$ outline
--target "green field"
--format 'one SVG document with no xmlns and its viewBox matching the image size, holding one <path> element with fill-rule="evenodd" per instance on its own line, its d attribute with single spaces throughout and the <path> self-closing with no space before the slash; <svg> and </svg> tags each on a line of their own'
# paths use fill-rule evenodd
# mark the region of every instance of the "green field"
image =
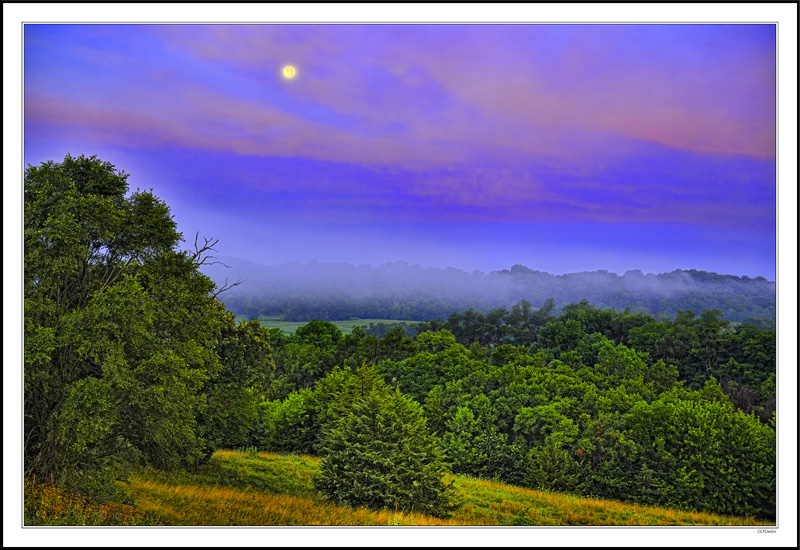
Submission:
<svg viewBox="0 0 800 550">
<path fill-rule="evenodd" d="M 739 526 L 770 525 L 774 523 L 747 518 L 677 510 L 526 489 L 466 476 L 446 476 L 447 481 L 454 480 L 459 507 L 450 518 L 441 519 L 415 513 L 396 510 L 373 510 L 337 505 L 323 500 L 313 485 L 313 478 L 319 469 L 320 459 L 315 457 L 257 452 L 217 451 L 210 462 L 195 472 L 160 472 L 149 469 L 142 470 L 120 483 L 136 507 L 110 514 L 107 509 L 88 509 L 55 497 L 40 499 L 41 492 L 26 491 L 30 497 L 26 502 L 26 524 L 31 525 L 101 525 L 105 524 L 198 526 L 245 525 L 354 525 L 395 526 L 399 525 L 482 526 L 686 526 L 692 525 Z"/>
<path fill-rule="evenodd" d="M 278 328 L 284 333 L 293 335 L 298 327 L 308 324 L 308 321 L 298 322 L 294 322 L 284 321 L 282 315 L 275 315 L 271 316 L 259 316 L 258 319 L 262 326 L 269 328 Z M 411 321 L 400 321 L 389 319 L 359 319 L 355 318 L 348 320 L 330 321 L 346 334 L 350 333 L 354 327 L 361 327 L 372 323 L 376 324 L 381 323 L 397 323 L 405 325 L 413 325 L 418 323 Z M 244 315 L 236 315 L 236 323 L 249 320 L 248 316 Z"/>
</svg>

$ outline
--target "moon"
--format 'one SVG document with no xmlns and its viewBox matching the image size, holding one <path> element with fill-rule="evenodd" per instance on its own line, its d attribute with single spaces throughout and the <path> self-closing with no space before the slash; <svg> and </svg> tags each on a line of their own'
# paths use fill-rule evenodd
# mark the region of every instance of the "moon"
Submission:
<svg viewBox="0 0 800 550">
<path fill-rule="evenodd" d="M 288 65 L 283 68 L 283 74 L 285 78 L 289 79 L 293 78 L 296 74 L 296 70 L 294 66 L 290 65 Z"/>
</svg>

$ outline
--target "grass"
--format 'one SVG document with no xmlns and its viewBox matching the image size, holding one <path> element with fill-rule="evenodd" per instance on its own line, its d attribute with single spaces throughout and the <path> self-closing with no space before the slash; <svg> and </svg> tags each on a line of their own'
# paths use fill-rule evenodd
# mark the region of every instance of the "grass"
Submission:
<svg viewBox="0 0 800 550">
<path fill-rule="evenodd" d="M 153 511 L 147 511 L 127 505 L 112 502 L 98 503 L 82 496 L 70 493 L 62 489 L 38 483 L 34 479 L 26 477 L 24 484 L 24 520 L 26 526 L 131 526 L 170 525 L 169 521 Z"/>
<path fill-rule="evenodd" d="M 530 525 L 597 526 L 619 525 L 632 526 L 702 525 L 711 526 L 752 525 L 769 524 L 750 518 L 741 518 L 698 512 L 681 511 L 601 499 L 596 499 L 516 487 L 490 481 L 457 475 L 456 482 L 465 504 L 456 515 L 466 525 Z"/>
<path fill-rule="evenodd" d="M 121 484 L 136 507 L 115 503 L 100 503 L 25 479 L 25 525 L 144 525 L 205 526 L 603 526 L 736 526 L 775 525 L 767 521 L 661 508 L 533 490 L 466 476 L 446 476 L 446 481 L 455 481 L 457 500 L 461 505 L 451 518 L 443 519 L 395 510 L 373 510 L 340 506 L 324 501 L 313 487 L 313 478 L 319 468 L 320 460 L 315 457 L 258 452 L 217 451 L 209 463 L 194 472 L 163 472 L 144 468 Z"/>
<path fill-rule="evenodd" d="M 464 476 L 449 476 L 455 483 L 457 500 L 463 505 L 448 519 L 439 519 L 423 515 L 392 510 L 377 511 L 336 505 L 323 501 L 314 489 L 312 479 L 319 466 L 319 459 L 315 457 L 248 452 L 217 451 L 210 462 L 196 473 L 170 474 L 148 470 L 130 478 L 127 490 L 140 511 L 175 525 L 210 526 L 233 525 L 291 525 L 382 526 L 403 525 L 426 526 L 515 526 L 526 525 L 549 526 L 575 526 L 622 525 L 626 526 L 707 525 L 721 526 L 742 525 L 771 525 L 751 518 L 741 518 L 667 509 L 532 490 Z"/>
<path fill-rule="evenodd" d="M 140 509 L 163 517 L 173 525 L 196 526 L 277 526 L 306 526 L 323 525 L 330 526 L 447 525 L 447 522 L 418 514 L 344 507 L 322 501 L 313 487 L 312 477 L 318 470 L 319 459 L 314 457 L 251 452 L 217 451 L 210 463 L 196 474 L 169 474 L 148 470 L 132 477 L 128 492 Z"/>
<path fill-rule="evenodd" d="M 284 334 L 293 334 L 300 327 L 309 323 L 307 321 L 299 322 L 294 322 L 284 321 L 282 315 L 273 315 L 271 316 L 259 316 L 258 319 L 262 326 L 269 328 L 279 328 Z M 363 319 L 355 318 L 349 320 L 329 321 L 336 325 L 343 333 L 347 334 L 351 333 L 354 327 L 368 326 L 371 323 L 396 323 L 404 325 L 418 324 L 413 321 L 401 321 L 389 319 Z M 237 323 L 251 319 L 245 315 L 238 315 L 234 318 Z"/>
</svg>

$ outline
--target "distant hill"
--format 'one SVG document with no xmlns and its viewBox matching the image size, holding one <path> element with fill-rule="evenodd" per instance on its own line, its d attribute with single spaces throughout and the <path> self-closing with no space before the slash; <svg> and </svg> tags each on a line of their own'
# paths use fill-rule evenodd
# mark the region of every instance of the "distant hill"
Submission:
<svg viewBox="0 0 800 550">
<path fill-rule="evenodd" d="M 479 271 L 469 272 L 453 268 L 425 268 L 402 261 L 386 263 L 377 267 L 344 263 L 294 262 L 276 266 L 270 266 L 236 258 L 218 258 L 226 264 L 204 266 L 203 271 L 220 285 L 241 279 L 243 283 L 219 295 L 230 311 L 245 316 L 282 315 L 286 321 L 309 321 L 315 318 L 334 321 L 355 318 L 375 318 L 417 321 L 430 320 L 470 308 L 486 313 L 499 308 L 508 308 L 524 299 L 539 307 L 549 298 L 555 299 L 557 311 L 565 305 L 585 299 L 597 307 L 673 318 L 678 310 L 720 309 L 725 319 L 735 322 L 748 322 L 762 328 L 775 328 L 776 283 L 761 277 L 752 278 L 694 270 L 678 269 L 668 273 L 654 274 L 633 270 L 620 275 L 603 270 L 555 275 L 519 265 L 503 270 L 486 273 Z"/>
</svg>

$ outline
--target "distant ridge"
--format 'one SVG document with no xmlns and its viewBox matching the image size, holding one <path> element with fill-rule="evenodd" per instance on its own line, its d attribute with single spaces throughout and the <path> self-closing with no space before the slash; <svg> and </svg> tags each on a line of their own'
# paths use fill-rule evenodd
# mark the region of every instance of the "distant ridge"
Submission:
<svg viewBox="0 0 800 550">
<path fill-rule="evenodd" d="M 312 261 L 306 264 L 294 262 L 271 266 L 233 257 L 217 258 L 228 267 L 218 264 L 204 267 L 204 272 L 219 285 L 241 279 L 242 284 L 219 296 L 233 313 L 250 316 L 284 315 L 287 321 L 309 321 L 315 318 L 334 320 L 357 318 L 380 318 L 417 321 L 433 319 L 470 308 L 483 312 L 510 307 L 521 300 L 527 300 L 537 307 L 552 297 L 558 309 L 584 299 L 596 307 L 674 317 L 677 311 L 689 309 L 698 313 L 705 309 L 720 309 L 725 319 L 736 322 L 748 322 L 767 328 L 775 322 L 775 282 L 762 277 L 728 275 L 692 269 L 678 269 L 658 275 L 630 269 L 621 275 L 604 270 L 588 271 L 555 275 L 517 264 L 510 268 L 487 273 L 477 270 L 470 272 L 455 268 L 424 267 L 403 261 L 385 263 L 377 266 Z"/>
</svg>

